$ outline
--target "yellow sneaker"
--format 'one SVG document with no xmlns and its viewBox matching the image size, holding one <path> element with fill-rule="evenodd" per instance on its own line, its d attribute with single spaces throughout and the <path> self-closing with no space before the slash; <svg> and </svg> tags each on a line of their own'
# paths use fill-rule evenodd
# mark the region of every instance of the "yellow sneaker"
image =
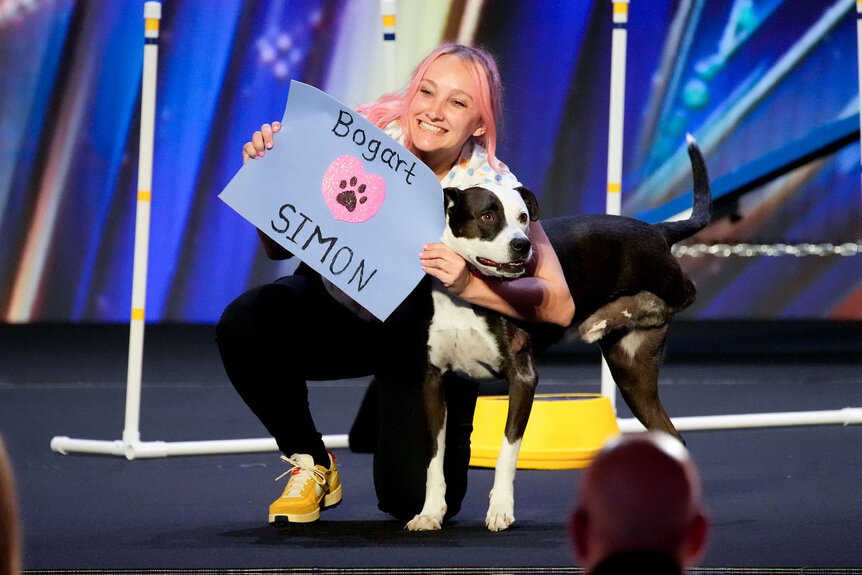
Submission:
<svg viewBox="0 0 862 575">
<path fill-rule="evenodd" d="M 315 465 L 311 455 L 303 454 L 295 454 L 290 457 L 282 456 L 282 460 L 293 465 L 290 469 L 278 477 L 276 481 L 289 474 L 289 480 L 282 496 L 270 505 L 269 512 L 269 523 L 274 525 L 288 523 L 308 523 L 319 519 L 321 509 L 327 509 L 340 503 L 342 499 L 342 491 L 333 455 L 329 453 L 330 465 L 329 470 L 320 465 Z"/>
</svg>

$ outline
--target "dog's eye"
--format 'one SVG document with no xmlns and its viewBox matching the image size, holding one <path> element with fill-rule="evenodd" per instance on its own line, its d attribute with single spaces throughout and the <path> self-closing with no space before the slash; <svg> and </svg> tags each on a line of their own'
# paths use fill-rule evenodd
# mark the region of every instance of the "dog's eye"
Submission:
<svg viewBox="0 0 862 575">
<path fill-rule="evenodd" d="M 486 212 L 481 215 L 481 220 L 484 222 L 488 223 L 492 223 L 494 220 L 494 216 L 491 212 Z"/>
<path fill-rule="evenodd" d="M 527 223 L 529 218 L 527 213 L 521 213 L 519 216 L 518 220 L 521 224 L 525 224 Z"/>
</svg>

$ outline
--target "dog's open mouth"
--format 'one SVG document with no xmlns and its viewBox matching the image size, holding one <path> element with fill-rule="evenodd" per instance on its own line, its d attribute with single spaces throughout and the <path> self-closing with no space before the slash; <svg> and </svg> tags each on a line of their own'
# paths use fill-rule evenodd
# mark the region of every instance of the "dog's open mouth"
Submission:
<svg viewBox="0 0 862 575">
<path fill-rule="evenodd" d="M 476 259 L 477 263 L 487 267 L 493 268 L 501 274 L 510 275 L 521 275 L 525 270 L 526 261 L 516 261 L 501 263 L 482 257 L 477 257 Z"/>
</svg>

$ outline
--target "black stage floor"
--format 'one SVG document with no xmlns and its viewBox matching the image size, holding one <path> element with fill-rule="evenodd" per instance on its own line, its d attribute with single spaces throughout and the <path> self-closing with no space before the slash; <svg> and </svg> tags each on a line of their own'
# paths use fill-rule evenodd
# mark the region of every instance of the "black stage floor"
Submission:
<svg viewBox="0 0 862 575">
<path fill-rule="evenodd" d="M 581 472 L 577 470 L 549 471 L 519 470 L 516 480 L 516 525 L 502 533 L 489 533 L 482 524 L 493 470 L 473 468 L 465 504 L 457 518 L 438 533 L 411 533 L 375 507 L 370 455 L 336 450 L 346 499 L 313 524 L 274 528 L 266 525 L 266 509 L 284 485 L 273 481 L 282 469 L 277 453 L 194 456 L 129 461 L 113 456 L 59 455 L 48 448 L 53 436 L 103 440 L 120 440 L 123 426 L 128 330 L 125 326 L 6 326 L 0 326 L 0 429 L 16 473 L 25 544 L 25 568 L 32 573 L 50 570 L 289 570 L 324 573 L 341 569 L 413 572 L 561 573 L 575 571 L 565 525 Z M 823 572 L 862 567 L 862 427 L 832 425 L 686 432 L 689 447 L 703 474 L 705 495 L 714 525 L 702 572 Z M 680 327 L 670 346 L 662 379 L 662 397 L 672 416 L 824 410 L 862 406 L 859 325 L 843 325 L 836 340 L 800 325 L 766 328 L 772 343 L 752 352 L 753 332 Z M 237 397 L 221 371 L 209 326 L 152 326 L 148 327 L 140 430 L 142 441 L 184 441 L 265 437 L 265 432 Z M 599 366 L 593 350 L 577 347 L 573 353 L 549 353 L 541 362 L 540 392 L 598 392 Z M 312 383 L 309 397 L 323 433 L 347 433 L 368 380 Z M 776 341 L 776 334 L 803 334 L 812 341 Z M 703 349 L 726 338 L 724 348 Z"/>
</svg>

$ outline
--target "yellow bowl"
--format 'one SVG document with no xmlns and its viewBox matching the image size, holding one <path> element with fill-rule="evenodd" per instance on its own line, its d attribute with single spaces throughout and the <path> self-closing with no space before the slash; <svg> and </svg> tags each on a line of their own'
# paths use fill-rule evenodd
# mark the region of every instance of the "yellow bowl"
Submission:
<svg viewBox="0 0 862 575">
<path fill-rule="evenodd" d="M 536 394 L 531 414 L 521 445 L 517 467 L 521 469 L 575 469 L 587 467 L 598 451 L 610 437 L 621 434 L 609 399 L 599 394 Z M 478 398 L 474 415 L 470 466 L 494 467 L 501 447 L 508 407 L 508 396 L 483 396 Z"/>
</svg>

